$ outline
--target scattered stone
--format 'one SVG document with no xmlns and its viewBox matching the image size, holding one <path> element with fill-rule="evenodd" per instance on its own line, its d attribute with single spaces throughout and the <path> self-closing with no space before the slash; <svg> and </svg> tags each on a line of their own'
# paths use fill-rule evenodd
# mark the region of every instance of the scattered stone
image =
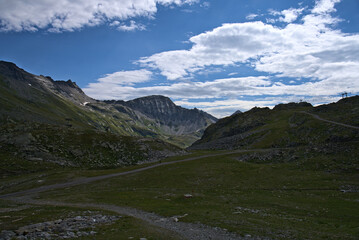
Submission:
<svg viewBox="0 0 359 240">
<path fill-rule="evenodd" d="M 192 198 L 194 196 L 190 194 L 184 194 L 184 197 L 187 198 Z"/>
<path fill-rule="evenodd" d="M 16 233 L 12 231 L 2 230 L 4 231 L 1 231 L 0 235 L 0 239 L 9 240 L 16 236 Z"/>
<path fill-rule="evenodd" d="M 243 212 L 248 212 L 253 214 L 257 214 L 262 213 L 262 211 L 254 209 L 247 208 L 241 207 L 237 206 L 239 207 L 234 208 L 236 209 L 235 213 L 234 211 L 233 214 L 241 214 Z"/>
<path fill-rule="evenodd" d="M 84 236 L 95 235 L 97 232 L 93 230 L 97 225 L 104 224 L 111 224 L 116 221 L 121 217 L 119 216 L 110 216 L 99 214 L 89 216 L 77 216 L 72 218 L 62 219 L 40 223 L 30 225 L 21 227 L 15 231 L 11 231 L 3 230 L 0 234 L 0 240 L 21 239 L 27 240 L 38 239 L 63 239 L 76 238 Z M 88 231 L 80 231 L 85 228 Z"/>
</svg>

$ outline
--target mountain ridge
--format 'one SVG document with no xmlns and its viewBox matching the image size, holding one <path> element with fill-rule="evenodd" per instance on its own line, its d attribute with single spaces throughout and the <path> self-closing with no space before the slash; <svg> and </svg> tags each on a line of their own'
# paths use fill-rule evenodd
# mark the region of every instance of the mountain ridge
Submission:
<svg viewBox="0 0 359 240">
<path fill-rule="evenodd" d="M 29 73 L 10 62 L 0 61 L 0 73 L 3 84 L 2 89 L 9 98 L 16 98 L 16 101 L 10 102 L 6 98 L 2 98 L 4 105 L 8 105 L 9 111 L 0 110 L 5 115 L 11 116 L 16 119 L 35 120 L 41 118 L 43 122 L 51 123 L 68 124 L 70 118 L 73 126 L 86 124 L 103 131 L 109 131 L 123 135 L 149 137 L 159 138 L 166 141 L 176 144 L 182 147 L 186 147 L 199 138 L 207 126 L 215 122 L 217 119 L 211 115 L 195 109 L 186 109 L 176 105 L 168 97 L 162 96 L 148 96 L 128 101 L 118 100 L 112 100 L 104 101 L 96 100 L 86 95 L 76 83 L 70 80 L 64 81 L 55 81 L 51 77 L 41 75 L 39 76 Z M 16 108 L 23 108 L 27 105 L 31 105 L 26 109 L 22 109 L 20 115 L 18 111 L 12 111 Z M 44 105 L 40 111 L 37 107 L 40 102 Z M 54 116 L 50 114 L 43 114 L 48 110 L 53 112 Z M 63 105 L 64 110 L 60 109 L 59 105 Z M 68 101 L 75 105 L 69 106 Z M 18 99 L 20 103 L 15 103 Z M 27 111 L 31 108 L 31 112 Z"/>
</svg>

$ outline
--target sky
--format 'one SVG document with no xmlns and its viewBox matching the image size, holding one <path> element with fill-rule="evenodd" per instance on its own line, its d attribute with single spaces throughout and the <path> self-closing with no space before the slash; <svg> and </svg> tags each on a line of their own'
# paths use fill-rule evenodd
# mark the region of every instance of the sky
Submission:
<svg viewBox="0 0 359 240">
<path fill-rule="evenodd" d="M 86 94 L 96 99 L 105 100 L 113 99 L 128 100 L 149 95 L 164 95 L 169 97 L 178 105 L 188 108 L 198 108 L 218 117 L 227 116 L 238 110 L 245 111 L 255 107 L 273 106 L 280 103 L 307 101 L 315 105 L 339 101 L 342 92 L 348 92 L 350 96 L 359 94 L 359 0 L 170 0 L 15 0 L 0 0 L 0 60 L 11 61 L 32 74 L 49 76 L 57 80 L 71 80 L 77 83 Z"/>
</svg>

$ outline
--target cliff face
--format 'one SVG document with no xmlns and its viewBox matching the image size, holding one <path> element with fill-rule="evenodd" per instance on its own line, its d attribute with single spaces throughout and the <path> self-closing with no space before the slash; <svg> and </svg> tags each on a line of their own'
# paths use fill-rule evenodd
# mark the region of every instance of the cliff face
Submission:
<svg viewBox="0 0 359 240">
<path fill-rule="evenodd" d="M 170 134 L 181 135 L 204 130 L 207 126 L 217 121 L 216 118 L 202 111 L 195 109 L 186 109 L 176 105 L 167 97 L 156 95 L 152 96 L 144 97 L 136 99 L 123 103 L 126 106 L 142 113 L 148 117 L 155 120 L 157 124 L 162 127 Z"/>
</svg>

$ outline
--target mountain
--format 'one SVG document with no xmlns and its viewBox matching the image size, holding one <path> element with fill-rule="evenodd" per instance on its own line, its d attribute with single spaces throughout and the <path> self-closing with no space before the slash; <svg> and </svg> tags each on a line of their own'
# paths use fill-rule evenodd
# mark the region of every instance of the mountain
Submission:
<svg viewBox="0 0 359 240">
<path fill-rule="evenodd" d="M 177 106 L 168 98 L 161 96 L 151 96 L 128 101 L 101 101 L 89 98 L 74 81 L 56 81 L 47 76 L 39 76 L 29 73 L 10 62 L 0 61 L 0 159 L 6 159 L 0 162 L 0 171 L 9 174 L 16 174 L 19 169 L 28 171 L 49 165 L 101 167 L 117 166 L 155 161 L 167 156 L 183 154 L 183 150 L 179 148 L 188 146 L 200 137 L 206 127 L 217 120 L 213 116 L 196 109 L 187 109 Z M 11 172 L 12 167 L 16 166 L 16 170 Z"/>
<path fill-rule="evenodd" d="M 231 115 L 241 114 L 243 112 L 239 110 L 238 110 L 236 111 Z"/>
<path fill-rule="evenodd" d="M 75 127 L 92 127 L 98 130 L 105 131 L 127 136 L 151 137 L 167 141 L 182 147 L 186 147 L 200 138 L 205 128 L 217 120 L 212 116 L 196 109 L 186 109 L 175 105 L 169 98 L 162 96 L 151 96 L 128 101 L 99 101 L 88 97 L 73 81 L 54 81 L 51 77 L 37 76 L 29 73 L 8 62 L 0 61 L 0 75 L 2 96 L 0 100 L 3 104 L 0 113 L 4 116 L 22 120 L 64 125 L 71 125 Z"/>
<path fill-rule="evenodd" d="M 153 95 L 155 96 L 150 96 L 138 98 L 127 102 L 122 101 L 117 103 L 139 112 L 151 119 L 154 119 L 160 128 L 161 127 L 166 134 L 176 135 L 191 134 L 205 129 L 208 125 L 213 123 L 217 121 L 217 119 L 209 114 L 204 112 L 197 109 L 191 109 L 191 110 L 180 107 L 176 105 L 167 97 L 158 95 Z"/>
<path fill-rule="evenodd" d="M 353 143 L 359 140 L 359 96 L 342 99 L 336 103 L 314 107 L 310 104 L 305 102 L 296 103 L 280 104 L 271 109 L 267 108 L 254 108 L 241 114 L 236 114 L 226 118 L 221 119 L 207 128 L 204 133 L 201 139 L 195 142 L 189 149 L 219 149 L 264 148 L 282 148 L 308 146 L 321 146 L 330 144 L 345 143 Z"/>
</svg>

